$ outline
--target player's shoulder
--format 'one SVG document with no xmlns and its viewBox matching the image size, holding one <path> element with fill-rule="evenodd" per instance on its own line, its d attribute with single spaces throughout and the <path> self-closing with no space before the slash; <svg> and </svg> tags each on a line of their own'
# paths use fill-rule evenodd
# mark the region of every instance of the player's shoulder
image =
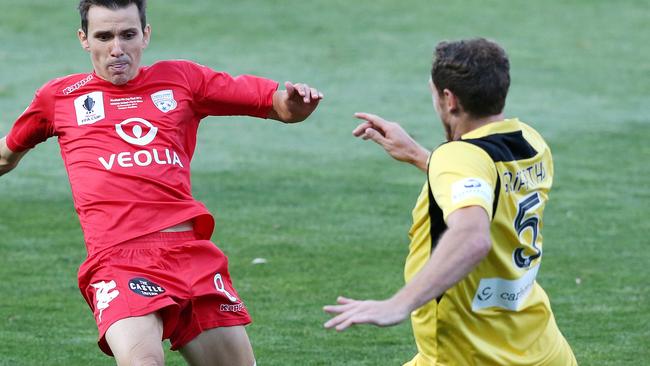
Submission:
<svg viewBox="0 0 650 366">
<path fill-rule="evenodd" d="M 537 152 L 542 152 L 546 150 L 550 150 L 548 144 L 540 133 L 535 129 L 529 125 L 523 122 L 519 121 L 520 128 L 525 139 Z"/>
<path fill-rule="evenodd" d="M 81 88 L 93 80 L 96 76 L 91 73 L 76 73 L 52 79 L 45 83 L 37 90 L 37 94 L 44 96 L 67 95 Z"/>
<path fill-rule="evenodd" d="M 433 161 L 458 162 L 461 163 L 464 161 L 474 161 L 477 159 L 484 159 L 487 161 L 491 161 L 489 155 L 481 148 L 475 145 L 462 140 L 457 140 L 455 141 L 450 141 L 442 144 L 435 149 L 432 154 L 431 159 Z"/>
<path fill-rule="evenodd" d="M 194 61 L 185 59 L 173 59 L 171 60 L 164 60 L 158 61 L 149 66 L 149 70 L 167 70 L 186 71 L 188 70 L 205 68 L 206 66 L 200 64 Z"/>
</svg>

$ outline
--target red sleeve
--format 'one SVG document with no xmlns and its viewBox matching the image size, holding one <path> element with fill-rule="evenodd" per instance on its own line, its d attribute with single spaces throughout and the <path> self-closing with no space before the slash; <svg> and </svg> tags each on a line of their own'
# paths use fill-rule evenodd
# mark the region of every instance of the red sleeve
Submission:
<svg viewBox="0 0 650 366">
<path fill-rule="evenodd" d="M 189 84 L 194 95 L 194 107 L 197 114 L 218 116 L 231 115 L 244 115 L 262 118 L 267 117 L 273 105 L 273 95 L 278 87 L 278 83 L 272 80 L 250 75 L 243 75 L 235 77 L 223 72 L 217 72 L 207 67 L 190 62 L 185 62 L 186 70 Z"/>
<path fill-rule="evenodd" d="M 36 92 L 34 99 L 28 107 L 19 117 L 14 124 L 7 136 L 6 142 L 9 149 L 14 152 L 21 152 L 32 148 L 55 134 L 53 122 L 53 97 L 48 95 L 45 85 Z"/>
</svg>

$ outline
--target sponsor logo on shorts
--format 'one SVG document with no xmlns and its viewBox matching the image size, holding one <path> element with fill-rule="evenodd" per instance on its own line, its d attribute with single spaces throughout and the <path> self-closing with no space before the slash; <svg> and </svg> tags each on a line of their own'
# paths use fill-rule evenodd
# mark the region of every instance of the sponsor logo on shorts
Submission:
<svg viewBox="0 0 650 366">
<path fill-rule="evenodd" d="M 137 277 L 139 278 L 134 278 L 129 281 L 129 287 L 133 292 L 142 296 L 149 297 L 153 297 L 161 294 L 165 292 L 165 289 L 157 284 L 147 279 Z"/>
<path fill-rule="evenodd" d="M 95 297 L 96 303 L 96 308 L 99 312 L 98 319 L 98 323 L 101 323 L 102 319 L 102 315 L 103 311 L 109 307 L 109 303 L 113 300 L 119 295 L 119 291 L 115 289 L 116 287 L 116 282 L 112 280 L 108 282 L 102 281 L 90 285 L 96 289 Z"/>
<path fill-rule="evenodd" d="M 74 105 L 76 113 L 77 122 L 79 126 L 93 124 L 105 118 L 103 96 L 103 92 L 92 92 L 79 97 L 74 100 Z"/>
<path fill-rule="evenodd" d="M 162 112 L 167 113 L 173 110 L 177 107 L 177 103 L 174 98 L 172 90 L 163 90 L 155 93 L 150 96 L 155 106 Z"/>
</svg>

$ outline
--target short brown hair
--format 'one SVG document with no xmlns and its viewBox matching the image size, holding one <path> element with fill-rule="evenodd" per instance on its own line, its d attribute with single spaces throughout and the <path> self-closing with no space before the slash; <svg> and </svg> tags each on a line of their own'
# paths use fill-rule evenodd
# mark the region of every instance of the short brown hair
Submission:
<svg viewBox="0 0 650 366">
<path fill-rule="evenodd" d="M 137 6 L 141 23 L 141 28 L 143 32 L 147 23 L 146 22 L 146 0 L 80 0 L 78 7 L 81 19 L 81 27 L 84 33 L 88 33 L 88 12 L 91 6 L 99 6 L 111 9 L 116 9 L 125 8 L 133 4 Z"/>
<path fill-rule="evenodd" d="M 503 48 L 496 43 L 482 38 L 476 38 L 451 42 L 443 41 L 436 46 L 431 74 L 433 84 L 441 96 L 445 88 L 455 94 L 464 110 L 474 117 L 483 117 L 498 114 L 503 111 L 510 83 L 509 66 L 509 60 Z"/>
</svg>

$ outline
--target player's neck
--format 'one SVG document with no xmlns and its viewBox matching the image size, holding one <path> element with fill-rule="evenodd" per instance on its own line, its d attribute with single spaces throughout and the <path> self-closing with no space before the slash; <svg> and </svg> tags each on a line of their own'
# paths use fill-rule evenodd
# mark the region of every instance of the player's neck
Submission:
<svg viewBox="0 0 650 366">
<path fill-rule="evenodd" d="M 504 119 L 503 113 L 498 114 L 485 117 L 477 118 L 464 114 L 458 118 L 455 124 L 453 125 L 451 133 L 452 140 L 460 140 L 463 135 L 481 127 L 490 123 L 500 121 Z"/>
</svg>

